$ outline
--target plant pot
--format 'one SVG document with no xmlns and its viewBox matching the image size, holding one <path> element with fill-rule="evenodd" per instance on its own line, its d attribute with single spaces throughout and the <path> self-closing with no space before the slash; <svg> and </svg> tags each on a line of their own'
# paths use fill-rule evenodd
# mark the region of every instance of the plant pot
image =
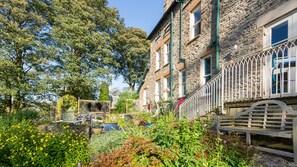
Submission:
<svg viewBox="0 0 297 167">
<path fill-rule="evenodd" d="M 119 129 L 118 124 L 119 123 L 104 123 L 104 131 L 118 130 Z"/>
<path fill-rule="evenodd" d="M 97 135 L 102 133 L 103 129 L 103 127 L 101 126 L 99 127 L 93 127 L 92 130 L 93 134 Z"/>
<path fill-rule="evenodd" d="M 147 127 L 151 127 L 152 125 L 152 123 L 146 123 L 145 126 Z"/>
</svg>

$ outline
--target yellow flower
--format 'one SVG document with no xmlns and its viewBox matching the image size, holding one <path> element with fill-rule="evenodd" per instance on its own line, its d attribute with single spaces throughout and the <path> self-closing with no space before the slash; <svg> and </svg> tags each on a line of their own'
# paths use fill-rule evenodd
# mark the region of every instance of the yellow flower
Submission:
<svg viewBox="0 0 297 167">
<path fill-rule="evenodd" d="M 43 149 L 43 147 L 40 147 L 41 152 Z"/>
</svg>

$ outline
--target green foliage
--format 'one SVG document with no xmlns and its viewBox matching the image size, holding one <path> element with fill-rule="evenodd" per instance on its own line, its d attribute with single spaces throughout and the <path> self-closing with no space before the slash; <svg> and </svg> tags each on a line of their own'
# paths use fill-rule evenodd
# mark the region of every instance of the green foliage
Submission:
<svg viewBox="0 0 297 167">
<path fill-rule="evenodd" d="M 0 34 L 1 38 L 0 45 L 0 94 L 4 97 L 0 99 L 0 112 L 17 110 L 26 107 L 27 102 L 34 103 L 38 103 L 44 100 L 51 100 L 55 97 L 69 94 L 82 99 L 94 99 L 99 87 L 97 80 L 100 78 L 106 78 L 110 77 L 111 69 L 115 62 L 113 59 L 114 47 L 113 49 L 114 38 L 118 30 L 125 26 L 116 9 L 108 7 L 108 0 L 102 0 L 16 0 L 16 1 L 4 0 L 0 1 L 0 15 Z"/>
<path fill-rule="evenodd" d="M 128 139 L 128 135 L 126 131 L 111 131 L 107 133 L 105 133 L 100 135 L 92 136 L 90 147 L 91 151 L 93 154 L 98 153 L 108 153 L 112 150 L 120 146 Z"/>
<path fill-rule="evenodd" d="M 133 166 L 137 167 L 150 166 L 165 166 L 171 160 L 175 158 L 174 154 L 171 153 L 169 149 L 165 149 L 158 146 L 152 141 L 151 140 L 140 137 L 134 137 L 132 136 L 129 140 L 125 142 L 123 146 L 114 150 L 108 154 L 98 154 L 97 156 L 97 160 L 91 165 L 96 166 L 100 166 L 104 167 L 113 166 Z"/>
<path fill-rule="evenodd" d="M 134 90 L 136 84 L 140 82 L 140 78 L 142 77 L 146 67 L 149 61 L 148 48 L 149 50 L 149 41 L 147 40 L 147 36 L 146 32 L 138 28 L 124 28 L 116 35 L 115 50 L 116 50 L 114 58 L 117 63 L 116 69 L 116 73 L 123 76 L 125 82 L 129 85 L 131 90 Z"/>
<path fill-rule="evenodd" d="M 33 120 L 39 118 L 39 116 L 40 116 L 38 111 L 37 111 L 32 108 L 26 108 L 28 109 L 24 109 L 16 112 L 14 116 L 15 119 L 19 121 L 28 120 Z"/>
<path fill-rule="evenodd" d="M 65 128 L 63 132 L 58 134 L 55 134 L 51 132 L 46 133 L 38 132 L 37 128 L 26 121 L 23 121 L 14 125 L 13 125 L 3 132 L 0 132 L 0 166 L 76 166 L 78 162 L 88 162 L 89 160 L 88 142 L 84 136 L 75 134 L 75 133 Z"/>
<path fill-rule="evenodd" d="M 133 101 L 129 101 L 129 100 L 127 101 L 127 99 L 137 99 L 138 98 L 138 94 L 136 92 L 132 91 L 128 91 L 121 93 L 119 96 L 118 102 L 117 102 L 116 106 L 115 113 L 126 113 L 126 104 L 127 102 L 128 109 L 132 106 L 133 106 Z"/>
<path fill-rule="evenodd" d="M 101 152 L 97 156 L 96 164 L 104 162 L 112 166 L 163 166 L 214 166 L 231 166 L 235 167 L 240 166 L 249 166 L 249 161 L 248 157 L 253 154 L 237 138 L 231 137 L 217 138 L 215 132 L 209 130 L 209 122 L 203 121 L 195 121 L 189 122 L 186 120 L 178 120 L 172 113 L 165 116 L 160 116 L 160 118 L 154 122 L 152 126 L 148 128 L 143 128 L 130 125 L 125 127 L 126 134 L 125 139 L 128 138 L 122 147 L 118 146 L 123 143 L 122 139 L 118 144 L 117 147 L 109 148 L 108 151 Z M 162 154 L 161 152 L 166 153 L 166 155 Z"/>
<path fill-rule="evenodd" d="M 97 100 L 102 101 L 109 101 L 109 88 L 107 83 L 106 82 L 102 82 L 100 86 L 100 90 L 99 99 Z"/>
<path fill-rule="evenodd" d="M 0 15 L 0 34 L 1 38 L 0 45 L 0 86 L 1 84 L 0 92 L 5 98 L 4 105 L 12 110 L 12 108 L 21 109 L 29 98 L 42 92 L 41 73 L 44 72 L 47 61 L 45 52 L 46 46 L 41 44 L 43 40 L 48 39 L 46 28 L 48 15 L 47 14 L 49 5 L 47 0 L 31 1 L 16 1 L 2 0 L 0 3 Z M 14 103 L 12 104 L 11 96 L 14 96 Z"/>
<path fill-rule="evenodd" d="M 74 96 L 70 95 L 65 95 L 59 99 L 57 103 L 56 110 L 56 118 L 59 119 L 61 118 L 61 113 L 64 112 L 70 111 L 73 112 L 77 112 L 77 108 L 78 102 L 76 98 Z"/>
<path fill-rule="evenodd" d="M 113 43 L 115 34 L 119 28 L 123 26 L 117 10 L 107 6 L 107 0 L 53 0 L 53 16 L 52 18 L 53 22 L 51 32 L 56 47 L 55 54 L 56 55 L 53 60 L 54 70 L 53 75 L 55 76 L 54 85 L 59 95 L 70 94 L 83 99 L 91 99 L 95 97 L 95 94 L 99 87 L 97 79 L 106 77 L 112 72 L 109 67 L 114 64 L 112 57 L 113 47 L 110 45 Z M 68 89 L 60 89 L 65 87 Z"/>
</svg>

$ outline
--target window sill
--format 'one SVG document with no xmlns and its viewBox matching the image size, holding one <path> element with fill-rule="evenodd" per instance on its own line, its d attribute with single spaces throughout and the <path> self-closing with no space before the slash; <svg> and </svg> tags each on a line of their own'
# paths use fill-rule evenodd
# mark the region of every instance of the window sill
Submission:
<svg viewBox="0 0 297 167">
<path fill-rule="evenodd" d="M 186 95 L 181 95 L 183 96 L 178 97 L 178 100 L 182 99 L 182 98 L 186 99 Z"/>
<path fill-rule="evenodd" d="M 201 34 L 198 35 L 190 40 L 187 44 L 187 47 L 189 45 L 198 38 L 199 38 Z"/>
<path fill-rule="evenodd" d="M 161 69 L 157 69 L 156 71 L 155 69 L 155 73 L 159 72 Z"/>
<path fill-rule="evenodd" d="M 169 62 L 168 62 L 164 64 L 163 67 L 163 68 L 169 65 L 171 63 Z"/>
</svg>

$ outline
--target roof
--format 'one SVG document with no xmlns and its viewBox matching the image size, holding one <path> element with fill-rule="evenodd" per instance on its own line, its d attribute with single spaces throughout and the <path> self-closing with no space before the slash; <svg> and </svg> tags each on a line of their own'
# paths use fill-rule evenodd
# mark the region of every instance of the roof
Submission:
<svg viewBox="0 0 297 167">
<path fill-rule="evenodd" d="M 170 13 L 174 7 L 179 3 L 174 0 L 173 2 L 163 15 L 154 28 L 147 38 L 147 39 L 151 39 L 152 37 L 159 28 L 164 21 L 170 14 Z"/>
</svg>

